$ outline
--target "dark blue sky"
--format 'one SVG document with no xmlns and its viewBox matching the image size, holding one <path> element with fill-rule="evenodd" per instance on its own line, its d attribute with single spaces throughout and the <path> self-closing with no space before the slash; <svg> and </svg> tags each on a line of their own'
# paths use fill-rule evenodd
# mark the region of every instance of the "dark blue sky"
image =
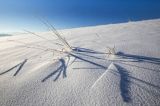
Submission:
<svg viewBox="0 0 160 106">
<path fill-rule="evenodd" d="M 128 20 L 135 21 L 140 20 L 151 19 L 160 18 L 160 0 L 0 0 L 0 32 L 20 31 L 23 29 L 28 29 L 34 31 L 44 31 L 45 29 L 44 25 L 41 23 L 37 17 L 40 17 L 48 19 L 56 28 L 60 29 L 76 27 L 87 26 L 106 24 L 115 23 L 127 22 Z"/>
</svg>

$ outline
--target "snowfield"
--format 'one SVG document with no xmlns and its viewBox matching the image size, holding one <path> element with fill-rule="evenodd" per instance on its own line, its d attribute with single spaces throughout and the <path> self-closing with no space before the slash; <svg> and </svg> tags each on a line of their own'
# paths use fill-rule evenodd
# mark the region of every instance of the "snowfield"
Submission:
<svg viewBox="0 0 160 106">
<path fill-rule="evenodd" d="M 114 24 L 89 27 L 59 30 L 59 32 L 68 42 L 73 47 L 72 51 L 65 53 L 54 52 L 52 49 L 61 50 L 60 41 L 54 36 L 52 36 L 52 32 L 47 32 L 35 33 L 42 37 L 41 38 L 29 33 L 17 34 L 13 33 L 14 36 L 6 36 L 0 38 L 0 106 L 160 106 L 160 19 L 152 20 Z M 115 46 L 116 55 L 110 55 L 106 54 L 108 51 L 107 47 L 113 48 Z"/>
</svg>

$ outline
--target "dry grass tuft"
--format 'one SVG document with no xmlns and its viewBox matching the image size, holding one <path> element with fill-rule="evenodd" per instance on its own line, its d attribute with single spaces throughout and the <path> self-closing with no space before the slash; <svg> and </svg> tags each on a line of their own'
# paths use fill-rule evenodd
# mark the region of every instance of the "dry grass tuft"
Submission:
<svg viewBox="0 0 160 106">
<path fill-rule="evenodd" d="M 107 47 L 107 53 L 106 51 L 107 57 L 110 57 L 110 55 L 116 55 L 115 44 L 113 48 L 111 47 Z"/>
</svg>

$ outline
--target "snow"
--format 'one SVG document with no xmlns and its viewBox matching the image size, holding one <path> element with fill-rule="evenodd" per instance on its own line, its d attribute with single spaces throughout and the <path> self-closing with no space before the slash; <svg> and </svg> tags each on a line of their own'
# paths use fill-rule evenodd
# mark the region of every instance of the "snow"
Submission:
<svg viewBox="0 0 160 106">
<path fill-rule="evenodd" d="M 51 32 L 36 33 L 50 41 L 48 41 L 33 35 L 24 33 L 22 34 L 12 34 L 15 36 L 6 36 L 0 38 L 0 106 L 73 106 L 120 106 L 129 105 L 160 106 L 160 31 L 160 19 L 153 19 L 155 20 L 150 20 L 117 24 L 103 25 L 99 26 L 59 30 L 60 34 L 65 38 L 74 49 L 68 53 L 54 53 L 48 49 L 56 49 L 61 50 L 61 46 L 55 45 L 59 42 L 57 38 L 53 36 Z M 107 47 L 113 48 L 115 44 L 116 55 L 107 55 Z"/>
</svg>

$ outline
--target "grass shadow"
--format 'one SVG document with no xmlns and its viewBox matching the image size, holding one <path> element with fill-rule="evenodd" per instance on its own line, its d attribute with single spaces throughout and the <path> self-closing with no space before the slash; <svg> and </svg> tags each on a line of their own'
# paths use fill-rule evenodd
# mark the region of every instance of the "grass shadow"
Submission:
<svg viewBox="0 0 160 106">
<path fill-rule="evenodd" d="M 98 70 L 103 68 L 98 68 L 86 67 L 80 67 L 76 68 L 71 68 L 77 70 L 83 70 L 81 69 L 88 70 Z"/>
<path fill-rule="evenodd" d="M 2 75 L 18 67 L 19 65 L 19 67 L 16 71 L 13 76 L 16 76 L 23 67 L 24 65 L 27 61 L 27 59 L 24 60 L 24 61 L 20 63 L 9 69 L 1 73 L 0 74 L 1 75 Z"/>
<path fill-rule="evenodd" d="M 14 76 L 16 76 L 22 68 L 27 61 L 27 59 L 25 59 L 20 65 L 16 72 L 15 72 Z"/>
<path fill-rule="evenodd" d="M 130 75 L 126 69 L 116 64 L 115 66 L 117 67 L 118 71 L 118 72 L 114 70 L 113 70 L 110 72 L 117 76 L 120 75 L 121 78 L 120 83 L 120 87 L 121 95 L 123 99 L 123 101 L 128 102 L 130 102 L 131 101 L 130 88 L 131 90 L 130 85 L 132 83 L 137 85 L 145 90 L 150 93 L 155 93 L 153 94 L 159 97 L 160 97 L 160 94 L 157 94 L 153 91 L 146 89 L 149 87 L 150 87 L 156 90 L 157 93 L 160 92 L 160 86 L 154 84 L 141 79 L 135 77 Z M 147 87 L 144 87 L 145 86 Z"/>
<path fill-rule="evenodd" d="M 106 59 L 94 56 L 82 53 L 76 52 L 76 54 L 77 54 L 88 57 L 95 59 L 106 60 Z"/>
<path fill-rule="evenodd" d="M 92 54 L 105 54 L 105 53 L 93 50 L 85 48 L 74 47 L 73 50 L 74 51 L 68 54 L 73 57 L 75 57 L 73 58 L 83 61 L 81 62 L 86 62 L 93 65 L 103 69 L 106 69 L 107 67 L 98 63 L 98 62 L 93 61 L 92 59 L 105 60 L 105 59 L 95 56 L 91 55 Z"/>
<path fill-rule="evenodd" d="M 122 52 L 118 52 L 117 55 L 125 59 L 132 59 L 136 61 L 134 62 L 146 62 L 154 64 L 156 64 L 160 65 L 160 58 L 151 57 L 136 55 L 130 54 L 126 54 Z"/>
<path fill-rule="evenodd" d="M 86 62 L 98 67 L 97 69 L 104 69 L 108 68 L 104 66 L 89 59 L 88 59 L 89 57 L 95 59 L 102 59 L 97 57 L 91 56 L 88 54 L 103 54 L 102 52 L 98 52 L 90 49 L 82 48 L 74 48 L 72 52 L 67 53 L 68 55 L 66 56 L 68 59 L 67 63 L 64 58 L 63 60 L 62 58 L 59 60 L 61 65 L 54 71 L 48 75 L 43 79 L 42 78 L 41 82 L 44 82 L 48 79 L 53 76 L 55 76 L 54 82 L 55 81 L 59 78 L 62 73 L 63 77 L 63 78 L 67 77 L 66 70 L 68 66 L 72 65 L 75 61 L 76 59 L 83 60 L 81 61 Z M 70 60 L 70 57 L 74 57 L 74 59 L 69 65 Z"/>
<path fill-rule="evenodd" d="M 74 57 L 75 58 L 83 61 L 93 65 L 99 67 L 103 69 L 107 69 L 107 67 L 95 62 L 90 60 L 77 55 L 72 53 L 69 54 L 69 55 Z"/>
<path fill-rule="evenodd" d="M 124 102 L 131 102 L 131 99 L 130 86 L 131 83 L 128 71 L 122 67 L 116 64 L 115 63 L 116 69 L 117 67 L 118 72 L 113 70 L 113 73 L 115 73 L 115 72 L 119 74 L 120 76 L 120 88 L 121 96 Z"/>
<path fill-rule="evenodd" d="M 57 69 L 44 78 L 44 79 L 43 78 L 41 82 L 44 82 L 51 77 L 55 75 L 57 76 L 55 77 L 54 81 L 56 81 L 60 77 L 61 73 L 63 73 L 63 78 L 67 77 L 66 70 L 67 68 L 66 64 L 64 59 L 61 59 L 59 61 L 60 62 L 60 66 Z M 57 74 L 57 75 L 56 74 Z"/>
<path fill-rule="evenodd" d="M 101 52 L 90 49 L 77 47 L 73 47 L 73 51 L 80 53 L 82 52 L 86 53 L 97 54 L 106 54 L 103 52 Z"/>
<path fill-rule="evenodd" d="M 152 68 L 149 68 L 141 66 L 131 64 L 118 61 L 115 62 L 126 65 L 133 67 L 134 67 L 147 70 L 156 72 L 160 72 L 160 70 L 156 70 Z"/>
</svg>

